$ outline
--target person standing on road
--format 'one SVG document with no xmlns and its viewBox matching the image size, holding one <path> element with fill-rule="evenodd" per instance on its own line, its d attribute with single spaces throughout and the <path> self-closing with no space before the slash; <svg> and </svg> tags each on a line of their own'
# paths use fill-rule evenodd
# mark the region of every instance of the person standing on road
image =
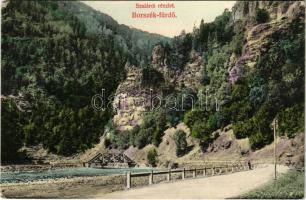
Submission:
<svg viewBox="0 0 306 200">
<path fill-rule="evenodd" d="M 251 161 L 249 159 L 248 162 L 247 162 L 249 170 L 253 169 L 251 167 Z"/>
</svg>

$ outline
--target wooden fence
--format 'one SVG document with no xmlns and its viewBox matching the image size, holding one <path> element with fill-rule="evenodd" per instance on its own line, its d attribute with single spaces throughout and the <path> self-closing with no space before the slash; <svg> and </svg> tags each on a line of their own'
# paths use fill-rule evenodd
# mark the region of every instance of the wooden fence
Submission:
<svg viewBox="0 0 306 200">
<path fill-rule="evenodd" d="M 182 173 L 181 174 L 181 178 L 182 180 L 186 179 L 186 172 L 191 172 L 192 174 L 192 178 L 202 177 L 206 177 L 224 174 L 226 174 L 243 171 L 250 170 L 248 165 L 246 164 L 241 164 L 239 165 L 235 164 L 237 165 L 216 166 L 206 167 L 202 168 L 184 169 L 186 168 L 180 169 L 172 169 L 161 171 L 153 172 L 135 173 L 127 172 L 126 175 L 126 187 L 127 189 L 131 188 L 131 181 L 133 177 L 148 177 L 148 184 L 151 185 L 154 183 L 154 176 L 159 175 L 166 175 L 166 179 L 170 183 L 172 174 Z M 257 166 L 252 164 L 252 165 L 251 169 L 256 167 Z"/>
</svg>

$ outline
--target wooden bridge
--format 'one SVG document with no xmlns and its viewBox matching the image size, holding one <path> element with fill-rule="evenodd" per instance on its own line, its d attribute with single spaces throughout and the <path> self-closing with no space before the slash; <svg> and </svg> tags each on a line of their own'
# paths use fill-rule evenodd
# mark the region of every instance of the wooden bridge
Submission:
<svg viewBox="0 0 306 200">
<path fill-rule="evenodd" d="M 83 163 L 84 168 L 85 167 L 104 168 L 124 168 L 133 167 L 137 164 L 134 161 L 124 154 L 120 153 L 116 154 L 112 153 L 107 153 L 105 154 L 99 153 L 94 156 L 94 157 L 87 161 Z"/>
</svg>

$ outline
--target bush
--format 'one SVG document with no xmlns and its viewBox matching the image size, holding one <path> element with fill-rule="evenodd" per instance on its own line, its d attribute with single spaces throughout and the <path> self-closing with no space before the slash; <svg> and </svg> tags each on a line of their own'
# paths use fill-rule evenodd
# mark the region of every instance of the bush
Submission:
<svg viewBox="0 0 306 200">
<path fill-rule="evenodd" d="M 211 130 L 207 125 L 207 124 L 203 122 L 198 121 L 193 125 L 191 135 L 196 138 L 202 139 L 207 142 L 211 141 L 212 139 L 211 135 L 212 131 Z"/>
<path fill-rule="evenodd" d="M 270 17 L 269 18 L 269 13 L 264 9 L 258 9 L 256 12 L 256 14 L 255 19 L 257 23 L 264 23 L 268 21 Z"/>
<path fill-rule="evenodd" d="M 206 116 L 205 111 L 197 110 L 191 110 L 187 112 L 186 112 L 184 116 L 184 119 L 183 120 L 186 125 L 191 128 L 195 123 L 196 121 L 205 120 Z"/>
<path fill-rule="evenodd" d="M 273 140 L 273 134 L 271 124 L 275 115 L 273 110 L 273 106 L 269 104 L 266 104 L 262 106 L 261 107 L 250 120 L 252 120 L 253 127 L 253 131 L 250 134 L 250 139 L 249 137 L 250 144 L 252 149 L 258 149 L 265 146 L 265 145 L 270 144 Z"/>
<path fill-rule="evenodd" d="M 177 131 L 176 131 L 173 138 L 175 142 L 176 146 L 176 154 L 177 156 L 181 156 L 185 154 L 187 148 L 186 133 L 184 131 L 180 130 L 179 130 Z"/>
<path fill-rule="evenodd" d="M 164 131 L 166 128 L 167 118 L 167 114 L 164 110 L 160 110 L 159 112 L 155 114 L 156 121 L 155 128 L 155 129 L 153 133 L 152 143 L 156 146 L 158 146 L 162 140 L 163 134 L 164 136 Z"/>
<path fill-rule="evenodd" d="M 290 138 L 294 137 L 297 134 L 295 133 L 302 132 L 304 129 L 304 107 L 301 103 L 301 105 L 297 105 L 299 104 L 283 109 L 279 114 L 279 130 L 282 135 L 285 135 L 289 137 Z"/>
<path fill-rule="evenodd" d="M 235 54 L 240 55 L 241 55 L 243 47 L 244 41 L 244 33 L 242 33 L 244 32 L 240 33 L 234 36 L 232 41 L 231 44 L 232 50 Z"/>
<path fill-rule="evenodd" d="M 158 156 L 157 152 L 155 148 L 151 148 L 148 152 L 147 156 L 148 162 L 151 166 L 155 167 L 158 161 L 157 156 Z"/>
<path fill-rule="evenodd" d="M 273 134 L 270 130 L 270 132 L 257 132 L 252 134 L 249 138 L 250 145 L 253 150 L 259 149 L 263 147 L 268 144 L 270 144 L 273 140 Z"/>
<path fill-rule="evenodd" d="M 233 132 L 236 138 L 239 139 L 248 137 L 252 132 L 253 131 L 252 129 L 253 125 L 249 122 L 251 121 L 242 121 L 244 122 L 239 122 L 234 124 L 233 127 Z"/>
<path fill-rule="evenodd" d="M 106 148 L 110 147 L 111 143 L 111 140 L 109 138 L 105 138 L 104 143 L 104 144 Z"/>
<path fill-rule="evenodd" d="M 139 132 L 135 137 L 135 144 L 137 147 L 141 149 L 142 148 L 146 146 L 146 145 L 151 143 L 152 139 L 153 128 L 149 128 L 147 129 L 141 128 Z"/>
</svg>

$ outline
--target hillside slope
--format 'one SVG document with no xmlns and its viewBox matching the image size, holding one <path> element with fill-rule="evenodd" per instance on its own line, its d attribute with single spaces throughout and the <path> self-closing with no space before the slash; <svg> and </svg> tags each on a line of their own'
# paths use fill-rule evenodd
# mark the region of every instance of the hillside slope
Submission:
<svg viewBox="0 0 306 200">
<path fill-rule="evenodd" d="M 2 66 L 1 70 L 2 80 L 1 96 L 2 116 L 1 121 L 3 126 L 2 139 L 2 162 L 25 162 L 22 152 L 17 152 L 23 145 L 30 146 L 41 144 L 44 148 L 53 153 L 67 156 L 84 151 L 99 142 L 99 138 L 104 132 L 104 127 L 112 117 L 112 109 L 96 110 L 92 109 L 92 97 L 101 93 L 103 88 L 106 96 L 112 95 L 116 90 L 120 82 L 125 79 L 125 71 L 124 66 L 128 63 L 135 63 L 139 66 L 146 59 L 150 57 L 150 52 L 154 44 L 169 39 L 165 37 L 120 25 L 110 17 L 96 11 L 82 3 L 69 1 L 63 2 L 59 1 L 55 2 L 27 1 L 23 2 L 7 1 L 2 8 Z M 112 100 L 106 99 L 105 105 Z M 142 55 L 136 55 L 135 51 Z"/>
</svg>

